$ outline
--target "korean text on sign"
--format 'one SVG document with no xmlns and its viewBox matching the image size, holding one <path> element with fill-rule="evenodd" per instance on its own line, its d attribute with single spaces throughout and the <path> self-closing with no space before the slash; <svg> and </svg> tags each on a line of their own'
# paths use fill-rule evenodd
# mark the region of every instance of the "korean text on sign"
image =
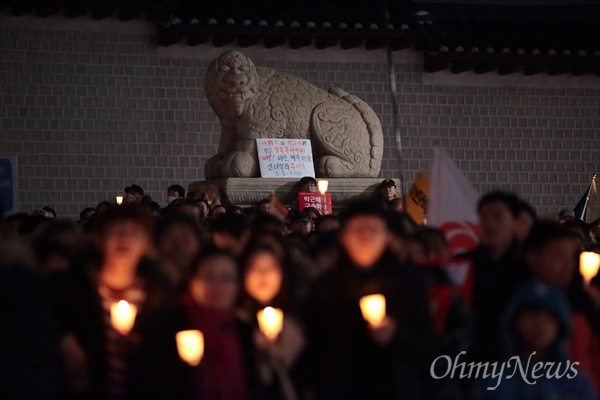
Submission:
<svg viewBox="0 0 600 400">
<path fill-rule="evenodd" d="M 263 138 L 261 139 L 256 139 L 259 164 L 262 177 L 273 178 L 315 176 L 314 169 L 314 163 L 310 141 L 306 139 L 279 139 Z"/>
</svg>

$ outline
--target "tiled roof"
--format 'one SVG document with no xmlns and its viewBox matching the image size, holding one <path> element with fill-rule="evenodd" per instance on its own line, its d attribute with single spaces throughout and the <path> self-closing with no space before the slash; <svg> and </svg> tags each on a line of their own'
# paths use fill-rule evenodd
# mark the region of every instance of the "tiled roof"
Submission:
<svg viewBox="0 0 600 400">
<path fill-rule="evenodd" d="M 430 6 L 431 26 L 429 41 L 440 46 L 425 53 L 425 71 L 435 72 L 449 68 L 454 73 L 470 70 L 480 73 L 496 71 L 502 75 L 520 71 L 527 75 L 543 72 L 553 75 L 570 72 L 575 75 L 594 73 L 600 76 L 600 6 L 589 5 L 584 6 L 530 7 L 504 7 L 498 6 L 472 7 L 458 11 L 457 7 L 443 6 Z"/>
<path fill-rule="evenodd" d="M 209 43 L 217 47 L 235 43 L 241 47 L 260 45 L 267 47 L 288 46 L 295 49 L 310 46 L 320 49 L 339 45 L 343 49 L 365 46 L 369 50 L 390 46 L 395 50 L 411 47 L 424 53 L 424 67 L 427 73 L 450 69 L 454 74 L 473 69 L 476 73 L 495 72 L 506 74 L 521 71 L 527 75 L 543 72 L 550 74 L 571 73 L 575 75 L 594 73 L 600 76 L 600 5 L 540 6 L 445 5 L 394 0 L 282 0 L 278 1 L 258 0 L 41 0 L 5 0 L 4 11 L 17 15 L 33 13 L 43 17 L 59 13 L 71 18 L 87 15 L 100 19 L 113 16 L 125 21 L 143 15 L 156 23 L 158 43 L 164 46 L 182 42 L 191 45 Z M 390 24 L 386 27 L 383 4 L 388 4 Z"/>
<path fill-rule="evenodd" d="M 384 12 L 380 2 L 376 1 L 367 7 L 368 2 L 351 0 L 333 1 L 296 0 L 273 2 L 234 1 L 224 8 L 222 2 L 212 1 L 203 1 L 201 7 L 188 3 L 174 11 L 170 20 L 159 26 L 159 44 L 168 45 L 182 40 L 191 45 L 210 41 L 218 47 L 237 41 L 241 48 L 261 43 L 268 48 L 286 44 L 293 48 L 299 48 L 313 45 L 320 49 L 339 45 L 345 49 L 364 45 L 369 49 L 385 47 L 390 39 L 394 49 L 410 47 L 421 36 L 411 29 L 411 15 L 410 8 L 402 6 L 397 2 L 392 5 L 394 12 L 390 27 L 386 29 L 384 21 Z"/>
</svg>

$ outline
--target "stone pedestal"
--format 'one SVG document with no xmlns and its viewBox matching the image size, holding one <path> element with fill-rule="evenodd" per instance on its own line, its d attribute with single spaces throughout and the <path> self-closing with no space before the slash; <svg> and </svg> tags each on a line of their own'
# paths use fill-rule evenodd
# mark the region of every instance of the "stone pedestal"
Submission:
<svg viewBox="0 0 600 400">
<path fill-rule="evenodd" d="M 244 207 L 254 206 L 260 201 L 267 198 L 273 193 L 285 204 L 289 205 L 297 196 L 297 185 L 299 178 L 290 179 L 286 178 L 227 178 L 223 179 L 193 182 L 188 188 L 189 193 L 196 192 L 200 186 L 211 186 L 219 191 L 221 204 L 232 204 Z M 350 202 L 357 199 L 372 196 L 376 188 L 384 180 L 380 178 L 354 178 L 344 179 L 328 178 L 329 186 L 328 191 L 331 195 L 334 211 L 342 209 Z"/>
</svg>

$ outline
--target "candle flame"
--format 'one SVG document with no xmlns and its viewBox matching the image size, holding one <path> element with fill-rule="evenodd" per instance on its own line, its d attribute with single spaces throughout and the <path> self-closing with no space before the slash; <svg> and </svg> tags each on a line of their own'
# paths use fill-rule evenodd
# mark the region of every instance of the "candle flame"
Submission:
<svg viewBox="0 0 600 400">
<path fill-rule="evenodd" d="M 110 308 L 111 318 L 111 322 L 114 328 L 123 335 L 127 335 L 133 327 L 135 320 L 137 312 L 136 306 L 129 304 L 126 300 L 122 300 L 117 303 L 113 303 Z"/>
<path fill-rule="evenodd" d="M 176 333 L 176 341 L 178 353 L 181 359 L 190 365 L 195 366 L 199 365 L 204 353 L 204 337 L 201 331 L 197 330 L 186 330 Z"/>
<path fill-rule="evenodd" d="M 321 194 L 321 195 L 325 195 L 328 189 L 328 183 L 330 183 L 326 180 L 319 180 L 318 183 L 318 189 Z"/>
<path fill-rule="evenodd" d="M 275 341 L 277 337 L 281 331 L 283 326 L 283 314 L 282 310 L 276 308 L 270 307 L 266 307 L 265 309 L 258 312 L 257 317 L 258 322 L 260 331 L 266 336 L 268 340 Z"/>
<path fill-rule="evenodd" d="M 593 252 L 582 252 L 580 256 L 580 271 L 584 278 L 587 284 L 589 284 L 593 278 L 597 275 L 600 267 L 600 254 Z"/>
<path fill-rule="evenodd" d="M 382 323 L 386 315 L 386 304 L 385 297 L 380 294 L 375 294 L 371 295 L 365 296 L 360 299 L 359 303 L 363 317 L 372 327 L 379 327 Z"/>
</svg>

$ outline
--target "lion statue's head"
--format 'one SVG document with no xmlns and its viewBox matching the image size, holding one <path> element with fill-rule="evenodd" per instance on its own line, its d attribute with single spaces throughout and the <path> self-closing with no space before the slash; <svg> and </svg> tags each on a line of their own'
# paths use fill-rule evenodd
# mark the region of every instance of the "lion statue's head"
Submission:
<svg viewBox="0 0 600 400">
<path fill-rule="evenodd" d="M 254 64 L 250 59 L 240 52 L 235 50 L 231 50 L 222 54 L 210 64 L 204 81 L 204 89 L 210 106 L 221 119 L 237 119 L 243 112 L 249 100 L 256 95 L 258 88 L 258 76 L 256 68 Z"/>
</svg>

